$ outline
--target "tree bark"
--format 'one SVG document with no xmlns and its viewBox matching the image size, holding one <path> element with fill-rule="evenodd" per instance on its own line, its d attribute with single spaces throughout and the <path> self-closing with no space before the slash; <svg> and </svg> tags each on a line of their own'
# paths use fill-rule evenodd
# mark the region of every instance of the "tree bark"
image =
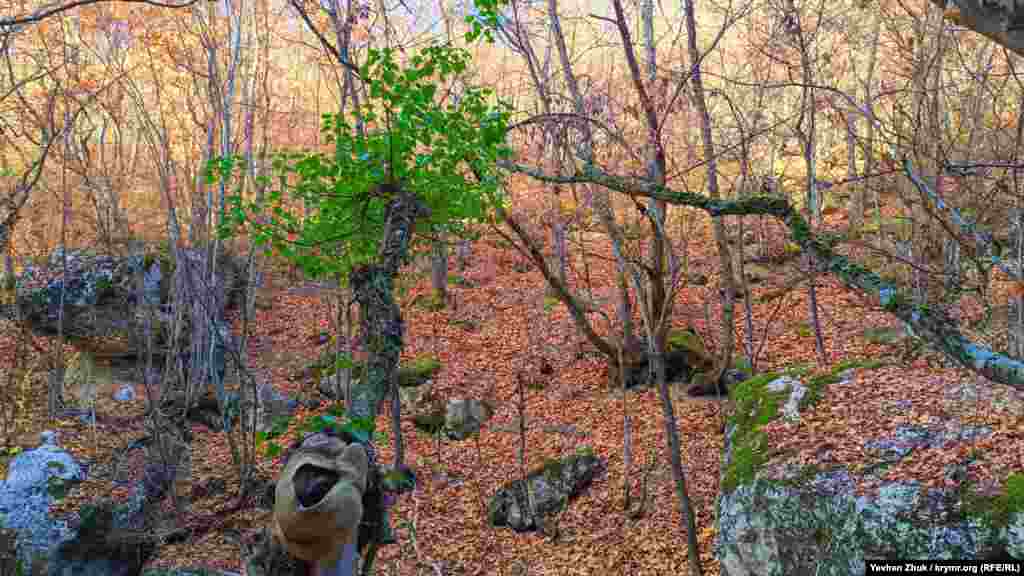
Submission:
<svg viewBox="0 0 1024 576">
<path fill-rule="evenodd" d="M 377 262 L 356 268 L 348 275 L 355 299 L 360 306 L 362 321 L 361 329 L 366 340 L 368 357 L 364 384 L 353 389 L 350 414 L 353 418 L 375 420 L 382 401 L 397 380 L 397 369 L 403 344 L 404 326 L 401 311 L 394 298 L 393 286 L 400 267 L 408 258 L 409 244 L 416 220 L 429 214 L 428 208 L 415 196 L 401 191 L 389 204 Z"/>
</svg>

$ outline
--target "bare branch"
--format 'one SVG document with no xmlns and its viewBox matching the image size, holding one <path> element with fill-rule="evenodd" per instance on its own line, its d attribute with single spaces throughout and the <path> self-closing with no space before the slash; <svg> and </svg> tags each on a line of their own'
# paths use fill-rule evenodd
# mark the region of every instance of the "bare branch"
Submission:
<svg viewBox="0 0 1024 576">
<path fill-rule="evenodd" d="M 185 8 L 196 4 L 199 0 L 189 0 L 184 3 L 166 3 L 155 0 L 78 0 L 65 4 L 61 4 L 39 9 L 33 15 L 0 19 L 0 30 L 21 25 L 36 23 L 48 17 L 83 6 L 106 2 L 115 2 L 145 4 L 166 8 Z"/>
</svg>

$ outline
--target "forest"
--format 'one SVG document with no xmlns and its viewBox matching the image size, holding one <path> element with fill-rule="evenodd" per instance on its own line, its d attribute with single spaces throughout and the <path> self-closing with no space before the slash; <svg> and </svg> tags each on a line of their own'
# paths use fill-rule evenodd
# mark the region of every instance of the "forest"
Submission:
<svg viewBox="0 0 1024 576">
<path fill-rule="evenodd" d="M 874 560 L 919 559 L 1024 562 L 1024 77 L 1016 66 L 1024 50 L 1024 7 L 980 0 L 793 0 L 716 1 L 343 0 L 8 0 L 0 5 L 0 512 L 0 574 L 285 575 L 418 574 L 858 574 Z M 316 446 L 337 469 L 313 481 L 300 472 Z M 333 507 L 327 528 L 300 514 L 312 494 Z"/>
</svg>

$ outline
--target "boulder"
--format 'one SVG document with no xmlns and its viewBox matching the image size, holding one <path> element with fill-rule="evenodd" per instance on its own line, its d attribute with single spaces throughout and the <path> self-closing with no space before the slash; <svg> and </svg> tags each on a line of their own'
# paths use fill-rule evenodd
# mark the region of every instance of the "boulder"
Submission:
<svg viewBox="0 0 1024 576">
<path fill-rule="evenodd" d="M 797 462 L 795 450 L 767 456 L 758 427 L 777 418 L 796 419 L 813 404 L 807 401 L 809 388 L 795 378 L 769 374 L 752 378 L 738 385 L 731 395 L 736 401 L 736 411 L 727 424 L 721 492 L 717 504 L 717 540 L 715 548 L 723 576 L 777 576 L 793 574 L 815 574 L 841 576 L 865 573 L 868 560 L 889 558 L 970 559 L 1024 559 L 1024 511 L 1018 503 L 1024 501 L 1024 475 L 1012 476 L 1005 495 L 994 506 L 1006 514 L 965 513 L 971 506 L 957 488 L 930 489 L 913 480 L 888 480 L 881 474 L 887 464 L 910 456 L 918 446 L 940 446 L 963 434 L 984 436 L 992 433 L 984 428 L 903 426 L 891 437 L 866 441 L 864 450 L 879 460 L 853 471 L 836 467 L 820 470 Z M 881 487 L 872 495 L 858 495 L 855 488 L 860 479 L 874 479 Z M 966 471 L 961 464 L 947 466 L 947 484 L 959 484 Z M 834 376 L 839 380 L 849 378 L 849 370 Z"/>
<path fill-rule="evenodd" d="M 83 506 L 78 512 L 57 519 L 50 515 L 50 504 L 64 496 L 70 487 L 86 478 L 86 470 L 57 445 L 55 432 L 42 432 L 42 446 L 21 453 L 11 461 L 6 479 L 0 483 L 0 522 L 4 535 L 13 531 L 17 544 L 18 560 L 28 573 L 55 576 L 133 576 L 140 573 L 142 566 L 155 549 L 156 543 L 151 531 L 145 524 L 144 512 L 147 500 L 147 482 L 137 483 L 129 499 L 120 505 L 104 500 Z"/>
<path fill-rule="evenodd" d="M 490 419 L 494 412 L 494 408 L 487 402 L 475 399 L 464 399 L 454 398 L 449 400 L 446 407 L 444 423 L 445 431 L 449 438 L 457 440 L 463 440 L 477 433 L 485 422 Z"/>
<path fill-rule="evenodd" d="M 49 508 L 54 501 L 63 497 L 71 486 L 85 479 L 85 473 L 72 456 L 57 445 L 55 433 L 47 431 L 42 434 L 42 444 L 37 448 L 23 452 L 15 457 L 10 463 L 6 479 L 0 483 L 0 524 L 5 529 L 17 531 L 18 557 L 25 567 L 48 557 L 57 546 L 73 536 L 73 529 L 64 521 L 50 517 Z"/>
<path fill-rule="evenodd" d="M 558 512 L 592 483 L 597 475 L 604 470 L 605 463 L 587 450 L 557 460 L 553 459 L 529 474 L 525 480 L 521 478 L 506 484 L 488 502 L 488 520 L 494 526 L 508 526 L 517 532 L 534 531 L 540 527 L 538 519 Z M 527 486 L 531 489 L 535 514 L 530 514 Z"/>
<path fill-rule="evenodd" d="M 699 336 L 690 330 L 671 331 L 667 338 L 664 359 L 666 366 L 666 381 L 671 382 L 679 381 L 686 382 L 696 373 L 709 371 L 714 365 L 714 359 L 706 350 Z M 626 367 L 626 388 L 637 388 L 651 385 L 649 357 L 647 350 L 646 338 L 640 337 L 639 348 L 641 352 L 634 361 L 628 363 Z"/>
<path fill-rule="evenodd" d="M 343 400 L 343 398 L 337 398 L 334 389 L 337 369 L 334 363 L 334 349 L 327 349 L 319 357 L 303 368 L 296 375 L 297 379 L 317 378 L 317 390 L 324 396 L 333 400 Z M 431 381 L 432 377 L 441 369 L 440 361 L 430 356 L 423 356 L 401 362 L 398 371 L 398 382 L 400 391 L 409 388 L 415 388 Z M 365 364 L 361 362 L 354 362 L 351 371 L 351 386 L 357 386 L 362 381 L 365 371 Z"/>
<path fill-rule="evenodd" d="M 181 264 L 165 252 L 150 250 L 127 256 L 99 254 L 86 250 L 71 251 L 67 255 L 67 275 L 63 274 L 63 254 L 59 249 L 53 253 L 45 267 L 29 267 L 17 281 L 17 303 L 29 325 L 38 333 L 57 334 L 60 316 L 62 291 L 64 331 L 76 346 L 93 353 L 98 357 L 117 358 L 138 357 L 144 348 L 143 335 L 147 319 L 137 306 L 146 302 L 157 305 L 154 329 L 156 354 L 167 348 L 172 315 L 168 307 L 171 284 L 175 276 L 173 272 Z M 245 262 L 222 251 L 218 260 L 217 293 L 221 295 L 216 316 L 221 317 L 224 306 L 238 303 L 245 286 Z M 202 255 L 198 250 L 187 249 L 180 252 L 193 269 L 198 270 Z M 136 285 L 139 273 L 143 279 L 141 293 Z"/>
</svg>

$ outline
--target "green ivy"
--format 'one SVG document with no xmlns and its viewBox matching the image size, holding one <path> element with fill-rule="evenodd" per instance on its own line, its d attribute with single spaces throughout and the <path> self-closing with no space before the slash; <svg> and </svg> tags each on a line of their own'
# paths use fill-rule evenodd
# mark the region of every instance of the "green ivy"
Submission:
<svg viewBox="0 0 1024 576">
<path fill-rule="evenodd" d="M 333 406 L 327 410 L 327 414 L 306 416 L 297 426 L 298 430 L 304 434 L 316 433 L 328 428 L 346 432 L 363 443 L 375 438 L 375 421 L 368 418 L 355 418 L 347 415 L 343 407 L 339 406 Z M 292 416 L 280 416 L 274 420 L 270 430 L 256 433 L 257 447 L 263 447 L 266 457 L 274 458 L 281 454 L 282 448 L 274 439 L 284 435 L 290 427 L 293 420 Z"/>
</svg>

